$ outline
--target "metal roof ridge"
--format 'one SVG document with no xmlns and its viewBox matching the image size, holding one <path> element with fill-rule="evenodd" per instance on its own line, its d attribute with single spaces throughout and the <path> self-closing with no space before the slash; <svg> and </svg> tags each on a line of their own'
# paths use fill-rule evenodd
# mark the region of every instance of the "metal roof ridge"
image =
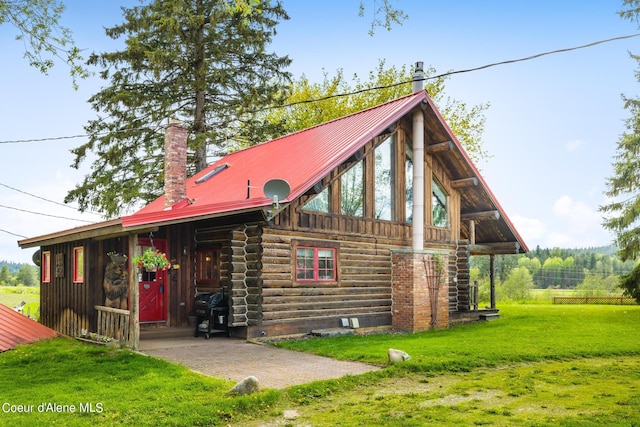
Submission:
<svg viewBox="0 0 640 427">
<path fill-rule="evenodd" d="M 270 140 L 262 141 L 254 145 L 233 151 L 223 156 L 216 161 L 206 166 L 206 168 L 189 178 L 191 179 L 209 169 L 209 168 L 228 156 L 240 153 L 280 141 L 285 138 L 289 138 L 295 135 L 300 134 L 314 130 L 320 127 L 326 126 L 336 122 L 345 120 L 368 112 L 372 110 L 379 109 L 393 103 L 398 103 L 407 98 L 410 98 L 418 95 L 427 98 L 428 95 L 426 91 L 416 92 L 370 107 L 366 109 L 351 113 L 345 116 L 338 117 L 325 122 L 314 125 L 310 127 L 289 133 Z"/>
</svg>

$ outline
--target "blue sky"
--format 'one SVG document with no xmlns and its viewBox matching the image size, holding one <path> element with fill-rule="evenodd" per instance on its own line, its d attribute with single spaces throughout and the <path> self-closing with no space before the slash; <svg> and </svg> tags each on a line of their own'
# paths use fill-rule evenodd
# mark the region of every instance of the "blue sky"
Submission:
<svg viewBox="0 0 640 427">
<path fill-rule="evenodd" d="M 639 93 L 634 74 L 636 65 L 627 52 L 640 53 L 640 37 L 449 77 L 446 83 L 446 95 L 470 105 L 489 102 L 483 141 L 492 158 L 478 165 L 484 178 L 529 247 L 583 247 L 608 245 L 613 237 L 602 229 L 598 207 L 605 203 L 605 179 L 612 174 L 611 162 L 628 113 L 623 107 L 621 93 L 634 98 Z M 370 16 L 358 18 L 358 0 L 283 1 L 291 19 L 280 24 L 272 49 L 293 59 L 290 70 L 297 78 L 304 73 L 311 81 L 320 81 L 324 71 L 332 75 L 340 68 L 348 78 L 355 73 L 364 78 L 382 60 L 399 67 L 421 61 L 441 72 L 471 68 L 640 32 L 636 25 L 617 16 L 622 1 L 492 1 L 454 0 L 446 2 L 399 0 L 395 3 L 409 14 L 409 20 L 389 32 L 379 28 L 374 37 L 368 35 Z M 64 65 L 59 65 L 46 77 L 22 60 L 22 43 L 13 41 L 13 29 L 5 24 L 0 30 L 4 66 L 0 68 L 0 141 L 49 138 L 84 134 L 83 126 L 95 116 L 86 100 L 103 85 L 98 76 L 80 83 L 80 90 L 74 91 Z M 12 144 L 0 143 L 0 205 L 92 222 L 100 218 L 56 205 L 5 187 L 10 187 L 62 203 L 65 194 L 89 172 L 89 162 L 79 172 L 69 167 L 73 159 L 70 150 L 84 142 L 84 138 Z M 64 23 L 72 29 L 78 45 L 88 51 L 109 51 L 118 47 L 118 43 L 106 38 L 102 29 L 122 22 L 119 5 L 135 5 L 135 1 L 93 0 L 68 0 Z M 30 237 L 79 226 L 84 222 L 43 216 L 0 207 L 0 229 Z M 0 259 L 28 263 L 34 250 L 19 250 L 16 236 L 0 231 Z"/>
</svg>

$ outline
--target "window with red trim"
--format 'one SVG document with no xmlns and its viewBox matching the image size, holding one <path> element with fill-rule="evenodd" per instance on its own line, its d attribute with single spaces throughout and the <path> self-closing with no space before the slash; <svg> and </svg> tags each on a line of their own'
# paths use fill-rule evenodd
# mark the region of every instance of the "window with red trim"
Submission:
<svg viewBox="0 0 640 427">
<path fill-rule="evenodd" d="M 336 249 L 330 248 L 298 247 L 296 250 L 296 280 L 301 281 L 336 281 Z"/>
<path fill-rule="evenodd" d="M 73 283 L 83 283 L 84 279 L 84 247 L 76 247 L 73 251 Z"/>
<path fill-rule="evenodd" d="M 41 268 L 42 283 L 51 283 L 51 254 L 48 250 L 42 253 Z"/>
</svg>

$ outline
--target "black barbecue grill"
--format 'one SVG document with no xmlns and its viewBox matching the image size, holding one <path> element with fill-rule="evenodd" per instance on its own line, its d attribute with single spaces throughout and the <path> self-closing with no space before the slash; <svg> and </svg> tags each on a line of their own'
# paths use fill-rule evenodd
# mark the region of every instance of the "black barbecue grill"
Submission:
<svg viewBox="0 0 640 427">
<path fill-rule="evenodd" d="M 194 304 L 195 308 L 195 312 L 197 319 L 195 329 L 195 336 L 197 337 L 203 332 L 205 339 L 209 339 L 212 334 L 220 333 L 224 333 L 229 337 L 228 317 L 229 311 L 228 298 L 223 291 L 219 293 L 205 293 L 196 295 Z"/>
</svg>

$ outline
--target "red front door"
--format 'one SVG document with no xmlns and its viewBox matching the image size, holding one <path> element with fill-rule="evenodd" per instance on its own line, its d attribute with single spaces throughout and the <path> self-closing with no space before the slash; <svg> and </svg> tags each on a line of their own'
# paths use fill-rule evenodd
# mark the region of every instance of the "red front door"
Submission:
<svg viewBox="0 0 640 427">
<path fill-rule="evenodd" d="M 167 270 L 148 271 L 142 267 L 139 279 L 139 322 L 157 322 L 166 320 L 166 294 Z M 158 239 L 140 238 L 138 244 L 143 251 L 149 247 L 154 247 L 158 250 L 166 253 L 167 242 L 163 239 Z"/>
</svg>

